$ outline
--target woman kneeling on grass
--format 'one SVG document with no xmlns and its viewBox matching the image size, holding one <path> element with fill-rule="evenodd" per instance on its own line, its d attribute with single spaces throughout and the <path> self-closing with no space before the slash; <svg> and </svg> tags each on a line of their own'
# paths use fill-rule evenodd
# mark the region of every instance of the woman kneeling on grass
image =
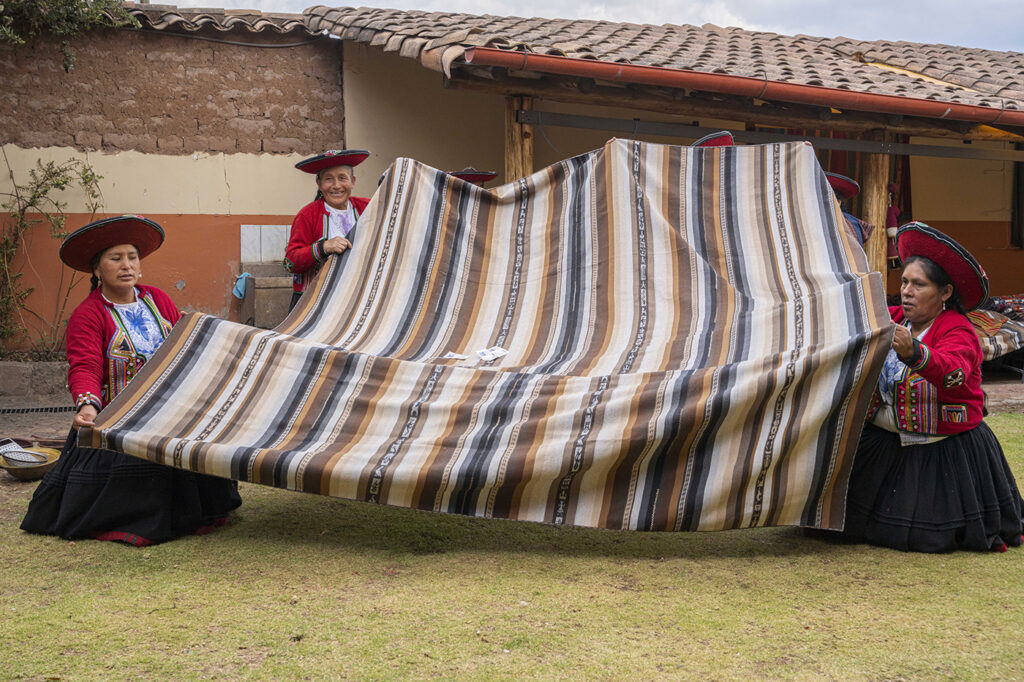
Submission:
<svg viewBox="0 0 1024 682">
<path fill-rule="evenodd" d="M 62 244 L 59 257 L 71 268 L 92 273 L 92 292 L 71 314 L 67 331 L 68 383 L 78 409 L 60 459 L 38 485 L 21 526 L 27 532 L 60 536 L 67 539 L 88 538 L 119 541 L 138 546 L 160 543 L 188 533 L 202 534 L 224 523 L 227 513 L 241 505 L 236 482 L 168 467 L 107 450 L 77 447 L 77 429 L 92 426 L 98 413 L 129 382 L 162 342 L 181 315 L 169 297 L 159 289 L 138 284 L 141 273 L 140 260 L 161 246 L 165 234 L 158 224 L 140 216 L 128 215 L 93 222 L 72 233 Z"/>
<path fill-rule="evenodd" d="M 858 448 L 848 489 L 845 535 L 852 539 L 907 551 L 944 552 L 958 549 L 1003 551 L 1022 544 L 1022 499 L 997 438 L 982 420 L 984 399 L 981 387 L 981 345 L 965 313 L 983 303 L 989 293 L 987 275 L 970 253 L 955 241 L 924 223 L 909 223 L 898 230 L 897 247 L 904 265 L 901 288 L 902 305 L 889 308 L 897 329 Z"/>
</svg>

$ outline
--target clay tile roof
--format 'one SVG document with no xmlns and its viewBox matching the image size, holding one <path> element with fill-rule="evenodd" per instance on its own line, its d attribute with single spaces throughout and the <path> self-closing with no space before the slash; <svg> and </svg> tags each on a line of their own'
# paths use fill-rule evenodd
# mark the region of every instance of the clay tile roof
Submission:
<svg viewBox="0 0 1024 682">
<path fill-rule="evenodd" d="M 313 35 L 306 25 L 303 15 L 284 13 L 266 13 L 253 10 L 229 10 L 217 8 L 179 8 L 175 6 L 165 5 L 124 3 L 131 15 L 138 20 L 143 28 L 165 31 L 179 31 L 194 32 L 204 29 L 212 29 L 225 32 L 238 29 L 258 33 L 272 33 L 283 34 L 296 32 L 306 35 Z"/>
<path fill-rule="evenodd" d="M 841 37 L 789 36 L 730 27 L 678 25 L 645 25 L 599 21 L 511 17 L 369 8 L 335 8 L 317 6 L 304 10 L 305 23 L 312 32 L 327 32 L 345 39 L 369 43 L 420 61 L 426 67 L 446 72 L 458 67 L 465 49 L 475 46 L 733 75 L 860 92 L 868 92 L 1010 110 L 1024 111 L 1024 53 L 996 51 L 895 41 L 859 41 Z"/>
</svg>

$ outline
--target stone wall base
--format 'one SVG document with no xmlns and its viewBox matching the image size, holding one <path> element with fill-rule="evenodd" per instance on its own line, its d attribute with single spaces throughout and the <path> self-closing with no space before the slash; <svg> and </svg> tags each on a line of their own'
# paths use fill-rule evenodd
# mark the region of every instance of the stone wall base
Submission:
<svg viewBox="0 0 1024 682">
<path fill-rule="evenodd" d="M 66 385 L 68 366 L 67 362 L 34 362 L 0 361 L 0 397 L 8 398 L 21 397 L 34 399 L 40 396 L 62 395 L 70 399 Z"/>
</svg>

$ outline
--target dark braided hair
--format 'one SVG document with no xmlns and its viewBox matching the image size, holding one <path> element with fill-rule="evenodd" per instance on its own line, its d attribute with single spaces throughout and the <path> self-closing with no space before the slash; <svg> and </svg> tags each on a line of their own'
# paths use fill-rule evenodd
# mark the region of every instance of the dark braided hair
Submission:
<svg viewBox="0 0 1024 682">
<path fill-rule="evenodd" d="M 90 270 L 93 274 L 91 275 L 90 282 L 91 285 L 90 292 L 98 288 L 100 283 L 98 278 L 95 273 L 95 271 L 99 264 L 99 262 L 105 250 L 103 250 L 95 254 L 90 261 Z"/>
<path fill-rule="evenodd" d="M 945 307 L 956 311 L 962 314 L 966 314 L 961 301 L 960 295 L 955 285 L 950 277 L 943 268 L 933 261 L 923 256 L 914 255 L 907 258 L 903 263 L 904 268 L 910 264 L 916 262 L 920 265 L 928 279 L 937 285 L 939 289 L 943 289 L 947 285 L 952 285 L 952 293 L 949 299 L 945 303 Z"/>
</svg>

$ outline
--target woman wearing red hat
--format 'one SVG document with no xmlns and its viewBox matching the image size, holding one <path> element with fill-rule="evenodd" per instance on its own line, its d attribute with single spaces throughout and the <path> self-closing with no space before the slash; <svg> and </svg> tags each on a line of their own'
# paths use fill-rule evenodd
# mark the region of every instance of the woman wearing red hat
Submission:
<svg viewBox="0 0 1024 682">
<path fill-rule="evenodd" d="M 158 288 L 141 285 L 141 260 L 161 246 L 165 234 L 159 224 L 135 214 L 95 221 L 70 234 L 61 246 L 60 257 L 71 268 L 92 274 L 92 292 L 73 312 L 68 322 L 66 347 L 69 364 L 68 384 L 78 409 L 60 459 L 39 483 L 21 526 L 26 531 L 63 537 L 114 540 L 140 546 L 166 541 L 187 533 L 201 533 L 223 523 L 227 513 L 241 505 L 236 482 L 163 466 L 107 450 L 77 447 L 77 428 L 94 426 L 95 417 L 139 371 L 165 338 L 181 315 L 169 297 Z"/>
<path fill-rule="evenodd" d="M 291 308 L 295 305 L 308 284 L 313 279 L 329 256 L 343 253 L 351 247 L 350 232 L 370 199 L 351 196 L 355 181 L 354 167 L 366 159 L 370 152 L 363 150 L 342 150 L 327 152 L 304 160 L 296 164 L 296 168 L 316 176 L 317 194 L 314 201 L 302 208 L 293 220 L 284 263 L 286 269 L 293 274 L 293 294 Z"/>
<path fill-rule="evenodd" d="M 845 534 L 851 538 L 906 551 L 942 552 L 960 549 L 1002 551 L 1022 543 L 1022 499 L 997 438 L 982 420 L 984 408 L 980 366 L 982 357 L 979 339 L 964 312 L 978 307 L 988 297 L 988 279 L 978 262 L 958 243 L 924 223 L 909 223 L 898 230 L 897 247 L 904 266 L 901 288 L 902 305 L 890 308 L 896 331 L 860 441 L 848 489 Z"/>
<path fill-rule="evenodd" d="M 826 178 L 838 199 L 847 228 L 858 240 L 859 244 L 863 245 L 874 230 L 874 226 L 854 216 L 847 211 L 848 202 L 860 192 L 860 185 L 853 179 L 841 174 L 832 172 L 825 172 Z"/>
<path fill-rule="evenodd" d="M 496 171 L 488 171 L 478 170 L 470 166 L 461 170 L 448 172 L 450 175 L 461 179 L 472 184 L 482 187 L 488 182 L 497 177 Z"/>
</svg>

